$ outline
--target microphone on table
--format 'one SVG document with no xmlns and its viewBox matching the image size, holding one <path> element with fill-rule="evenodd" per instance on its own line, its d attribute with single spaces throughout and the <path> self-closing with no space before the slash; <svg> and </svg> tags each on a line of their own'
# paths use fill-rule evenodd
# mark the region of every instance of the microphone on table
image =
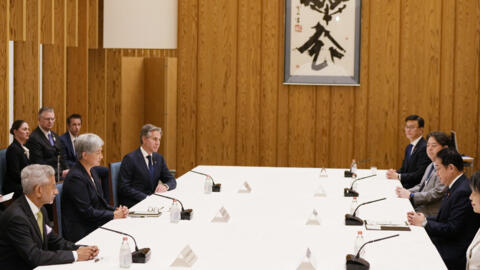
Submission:
<svg viewBox="0 0 480 270">
<path fill-rule="evenodd" d="M 180 216 L 181 220 L 191 220 L 193 212 L 193 210 L 191 209 L 187 209 L 185 210 L 183 205 L 181 201 L 175 198 L 163 195 L 157 193 L 153 193 L 153 195 L 154 195 L 165 198 L 175 201 L 177 201 L 180 203 L 181 207 L 181 211 Z"/>
<path fill-rule="evenodd" d="M 61 172 L 60 174 L 61 166 L 60 161 L 61 155 L 59 149 L 55 147 L 55 154 L 57 157 L 57 177 L 56 182 L 59 182 L 60 180 Z M 55 138 L 54 136 L 53 138 Z"/>
<path fill-rule="evenodd" d="M 356 173 L 352 172 L 351 167 L 349 170 L 345 170 L 344 173 L 344 177 L 346 178 L 350 178 L 354 176 L 355 174 Z M 367 159 L 363 160 L 356 162 L 357 165 L 361 163 L 365 163 L 370 161 L 372 159 Z"/>
<path fill-rule="evenodd" d="M 138 247 L 135 238 L 129 234 L 119 231 L 100 226 L 99 228 L 105 230 L 127 236 L 134 240 L 135 247 L 135 251 L 131 253 L 132 257 L 132 262 L 135 263 L 144 263 L 148 262 L 151 256 L 151 252 L 150 248 L 146 248 L 138 249 Z"/>
<path fill-rule="evenodd" d="M 215 184 L 215 182 L 214 182 L 212 177 L 210 175 L 196 171 L 192 170 L 189 172 L 191 172 L 205 176 L 210 178 L 212 181 L 213 186 L 212 187 L 212 192 L 220 192 L 221 188 L 221 184 L 219 183 Z"/>
<path fill-rule="evenodd" d="M 359 195 L 359 193 L 357 191 L 353 190 L 353 186 L 355 182 L 361 180 L 376 176 L 376 174 L 372 174 L 374 175 L 371 175 L 355 179 L 352 183 L 350 188 L 345 188 L 344 191 L 344 197 L 358 197 Z"/>
<path fill-rule="evenodd" d="M 362 203 L 357 206 L 354 211 L 353 214 L 345 214 L 345 225 L 353 225 L 358 226 L 363 225 L 363 220 L 355 215 L 359 207 L 363 206 L 364 205 L 380 201 L 387 199 L 385 197 L 380 199 L 379 199 Z"/>
<path fill-rule="evenodd" d="M 350 254 L 349 253 L 346 257 L 346 269 L 349 270 L 368 270 L 370 266 L 369 262 L 364 259 L 360 258 L 360 253 L 364 246 L 370 243 L 371 243 L 388 239 L 399 236 L 399 234 L 394 235 L 372 240 L 365 243 L 361 246 L 356 255 Z"/>
</svg>

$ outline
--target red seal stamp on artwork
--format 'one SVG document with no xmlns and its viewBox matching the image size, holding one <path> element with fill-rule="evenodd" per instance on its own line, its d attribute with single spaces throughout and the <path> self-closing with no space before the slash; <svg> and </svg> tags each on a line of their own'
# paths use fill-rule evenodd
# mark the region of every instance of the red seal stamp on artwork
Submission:
<svg viewBox="0 0 480 270">
<path fill-rule="evenodd" d="M 296 24 L 295 27 L 295 31 L 298 32 L 302 32 L 302 25 Z"/>
</svg>

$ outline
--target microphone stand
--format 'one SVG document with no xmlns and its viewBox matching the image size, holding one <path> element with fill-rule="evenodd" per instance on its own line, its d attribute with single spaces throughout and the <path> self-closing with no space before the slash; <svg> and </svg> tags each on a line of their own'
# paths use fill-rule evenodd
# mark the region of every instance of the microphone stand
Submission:
<svg viewBox="0 0 480 270">
<path fill-rule="evenodd" d="M 357 191 L 353 190 L 353 186 L 356 181 L 365 179 L 376 176 L 376 174 L 372 174 L 374 175 L 371 175 L 355 179 L 356 180 L 353 180 L 350 188 L 345 188 L 344 191 L 344 197 L 358 197 L 359 195 L 359 193 Z"/>
<path fill-rule="evenodd" d="M 129 234 L 119 231 L 100 226 L 99 228 L 105 230 L 123 235 L 130 237 L 134 242 L 135 246 L 135 250 L 132 254 L 132 262 L 135 263 L 144 263 L 148 262 L 151 256 L 151 252 L 150 248 L 146 248 L 138 249 L 138 247 L 135 238 Z"/>
<path fill-rule="evenodd" d="M 361 246 L 356 255 L 350 254 L 349 253 L 346 257 L 346 269 L 349 270 L 368 270 L 370 266 L 369 262 L 364 259 L 360 258 L 360 253 L 364 246 L 370 243 L 380 241 L 399 236 L 399 234 L 394 235 L 372 240 L 365 243 Z"/>
<path fill-rule="evenodd" d="M 212 180 L 212 192 L 220 192 L 221 188 L 221 184 L 219 183 L 215 184 L 215 182 L 214 182 L 212 177 L 210 175 L 196 171 L 192 170 L 189 172 L 191 172 L 208 177 Z"/>
<path fill-rule="evenodd" d="M 356 213 L 359 207 L 364 205 L 380 201 L 387 199 L 385 197 L 380 199 L 379 199 L 362 203 L 363 204 L 358 205 L 353 214 L 346 214 L 345 217 L 345 225 L 350 225 L 359 226 L 363 225 L 364 221 L 360 218 L 356 216 Z"/>
<path fill-rule="evenodd" d="M 177 201 L 180 203 L 181 207 L 181 216 L 180 214 L 181 220 L 191 220 L 193 214 L 193 210 L 191 209 L 187 209 L 185 210 L 183 205 L 181 201 L 175 198 L 159 194 L 155 193 L 152 194 L 154 195 L 165 198 L 175 201 Z"/>
</svg>

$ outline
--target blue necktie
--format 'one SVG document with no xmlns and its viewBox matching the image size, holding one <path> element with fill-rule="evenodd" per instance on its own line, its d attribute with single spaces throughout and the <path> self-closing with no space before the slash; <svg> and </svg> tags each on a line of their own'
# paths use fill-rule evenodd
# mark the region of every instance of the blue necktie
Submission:
<svg viewBox="0 0 480 270">
<path fill-rule="evenodd" d="M 407 159 L 411 159 L 410 158 L 412 151 L 413 145 L 411 144 L 409 144 L 406 149 Z"/>
<path fill-rule="evenodd" d="M 427 176 L 425 180 L 422 184 L 419 190 L 419 192 L 423 191 L 424 188 L 426 184 L 429 180 L 429 178 L 430 178 L 434 168 L 434 166 L 431 166 L 427 174 Z"/>
<path fill-rule="evenodd" d="M 151 180 L 153 181 L 154 168 L 153 165 L 152 161 L 152 157 L 151 155 L 147 155 L 148 163 L 149 171 Z"/>
<path fill-rule="evenodd" d="M 52 147 L 53 145 L 54 147 L 54 142 L 51 132 L 49 132 L 48 135 L 49 141 Z"/>
</svg>

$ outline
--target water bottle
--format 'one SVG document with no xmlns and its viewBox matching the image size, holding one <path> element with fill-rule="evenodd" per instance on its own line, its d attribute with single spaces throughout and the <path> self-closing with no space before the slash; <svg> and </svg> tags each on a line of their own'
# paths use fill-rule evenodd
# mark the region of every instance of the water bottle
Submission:
<svg viewBox="0 0 480 270">
<path fill-rule="evenodd" d="M 178 223 L 180 220 L 181 210 L 179 204 L 176 200 L 174 200 L 170 210 L 170 222 L 173 223 Z"/>
<path fill-rule="evenodd" d="M 204 187 L 204 192 L 205 194 L 209 194 L 212 193 L 212 189 L 213 183 L 212 179 L 210 177 L 206 177 Z"/>
<path fill-rule="evenodd" d="M 365 242 L 364 240 L 363 233 L 362 231 L 358 231 L 355 239 L 354 246 L 354 255 L 356 255 L 359 251 L 362 246 Z M 363 256 L 365 253 L 365 247 L 364 247 L 359 255 L 359 256 Z"/>
<path fill-rule="evenodd" d="M 351 168 L 351 172 L 356 175 L 358 170 L 356 161 L 354 158 L 352 161 Z"/>
<path fill-rule="evenodd" d="M 130 268 L 130 267 L 132 263 L 132 257 L 130 249 L 128 242 L 127 237 L 123 237 L 123 240 L 121 246 L 119 255 L 119 259 L 120 267 L 123 268 Z"/>
<path fill-rule="evenodd" d="M 353 197 L 350 210 L 350 214 L 354 215 L 353 214 L 358 205 L 357 198 L 355 197 Z"/>
</svg>

